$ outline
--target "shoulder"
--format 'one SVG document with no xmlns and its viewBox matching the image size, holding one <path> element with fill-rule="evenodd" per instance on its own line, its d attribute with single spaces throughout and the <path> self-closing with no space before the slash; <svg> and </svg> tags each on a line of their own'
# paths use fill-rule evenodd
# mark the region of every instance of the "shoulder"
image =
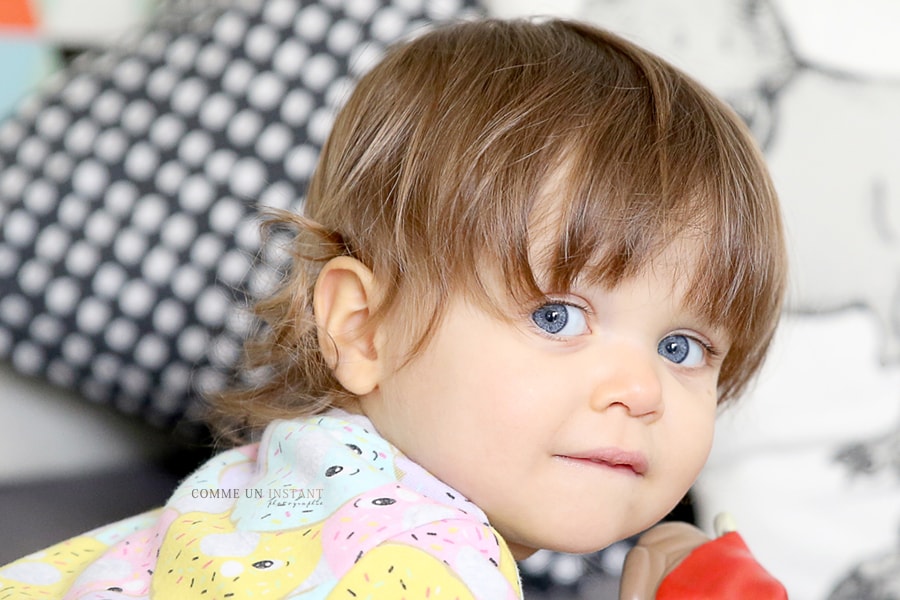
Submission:
<svg viewBox="0 0 900 600">
<path fill-rule="evenodd" d="M 363 596 L 377 589 L 391 597 L 425 597 L 438 586 L 446 593 L 454 590 L 450 597 L 504 599 L 521 597 L 518 573 L 513 557 L 499 534 L 478 516 L 438 502 L 395 483 L 365 492 L 343 507 L 326 522 L 322 530 L 323 551 L 329 564 L 343 575 L 336 589 L 350 589 Z M 397 596 L 385 591 L 396 588 Z"/>
</svg>

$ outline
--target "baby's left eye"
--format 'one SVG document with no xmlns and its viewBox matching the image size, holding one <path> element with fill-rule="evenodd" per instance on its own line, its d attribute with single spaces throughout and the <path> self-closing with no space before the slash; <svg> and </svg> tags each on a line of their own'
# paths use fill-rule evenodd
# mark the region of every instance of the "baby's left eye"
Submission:
<svg viewBox="0 0 900 600">
<path fill-rule="evenodd" d="M 706 350 L 700 342 L 686 335 L 675 334 L 667 336 L 659 342 L 658 348 L 658 352 L 661 356 L 674 363 L 687 367 L 694 367 L 703 364 L 706 356 Z"/>
<path fill-rule="evenodd" d="M 532 313 L 531 318 L 535 325 L 547 334 L 562 337 L 567 337 L 583 335 L 589 331 L 587 325 L 584 310 L 573 305 L 560 302 L 553 302 L 542 305 Z"/>
</svg>

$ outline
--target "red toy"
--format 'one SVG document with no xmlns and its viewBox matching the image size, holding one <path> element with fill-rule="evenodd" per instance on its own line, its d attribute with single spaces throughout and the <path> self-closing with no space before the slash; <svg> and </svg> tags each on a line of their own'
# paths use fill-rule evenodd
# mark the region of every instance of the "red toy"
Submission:
<svg viewBox="0 0 900 600">
<path fill-rule="evenodd" d="M 636 546 L 628 555 L 621 583 L 620 600 L 722 600 L 739 598 L 743 600 L 784 600 L 788 598 L 785 588 L 755 560 L 741 536 L 731 528 L 712 541 L 697 528 L 687 524 L 671 522 L 656 526 L 643 535 Z"/>
</svg>

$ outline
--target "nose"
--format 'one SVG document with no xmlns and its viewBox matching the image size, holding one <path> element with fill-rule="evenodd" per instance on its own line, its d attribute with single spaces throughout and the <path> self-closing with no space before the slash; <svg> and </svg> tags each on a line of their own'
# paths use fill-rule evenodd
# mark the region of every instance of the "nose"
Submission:
<svg viewBox="0 0 900 600">
<path fill-rule="evenodd" d="M 626 410 L 629 416 L 655 420 L 662 416 L 664 408 L 662 393 L 662 385 L 657 356 L 652 356 L 620 347 L 615 352 L 608 354 L 603 361 L 590 401 L 591 408 L 600 413 L 616 406 Z"/>
</svg>

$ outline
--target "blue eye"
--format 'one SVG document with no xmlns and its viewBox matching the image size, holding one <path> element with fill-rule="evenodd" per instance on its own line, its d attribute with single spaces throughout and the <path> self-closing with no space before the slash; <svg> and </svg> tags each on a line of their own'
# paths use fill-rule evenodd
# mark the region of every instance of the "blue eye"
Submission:
<svg viewBox="0 0 900 600">
<path fill-rule="evenodd" d="M 684 335 L 677 335 L 669 335 L 659 342 L 658 348 L 658 352 L 661 356 L 674 363 L 688 367 L 694 367 L 702 364 L 706 356 L 705 348 L 696 340 Z"/>
<path fill-rule="evenodd" d="M 533 321 L 540 329 L 549 334 L 561 336 L 573 336 L 582 335 L 588 332 L 584 311 L 572 305 L 560 303 L 548 303 L 540 307 L 532 313 L 531 317 Z"/>
</svg>

